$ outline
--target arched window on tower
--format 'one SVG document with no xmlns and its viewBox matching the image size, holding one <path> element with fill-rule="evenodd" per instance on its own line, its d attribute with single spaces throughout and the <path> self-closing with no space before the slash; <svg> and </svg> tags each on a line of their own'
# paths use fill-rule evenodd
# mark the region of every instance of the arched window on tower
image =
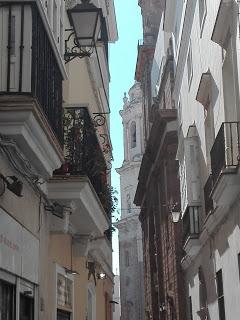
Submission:
<svg viewBox="0 0 240 320">
<path fill-rule="evenodd" d="M 136 123 L 134 120 L 131 124 L 130 130 L 131 136 L 131 148 L 135 148 L 136 146 Z"/>
</svg>

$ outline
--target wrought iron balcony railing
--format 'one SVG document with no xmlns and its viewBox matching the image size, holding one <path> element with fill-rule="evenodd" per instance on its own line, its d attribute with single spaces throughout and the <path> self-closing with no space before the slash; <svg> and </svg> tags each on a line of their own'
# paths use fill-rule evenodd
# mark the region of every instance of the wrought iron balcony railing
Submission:
<svg viewBox="0 0 240 320">
<path fill-rule="evenodd" d="M 213 211 L 213 201 L 212 197 L 213 183 L 212 175 L 209 175 L 209 176 L 206 183 L 204 187 L 205 207 L 205 211 L 206 215 L 207 215 Z"/>
<path fill-rule="evenodd" d="M 184 243 L 186 242 L 189 237 L 192 238 L 198 238 L 200 231 L 200 207 L 194 206 L 189 206 L 186 211 L 183 218 L 183 237 Z"/>
<path fill-rule="evenodd" d="M 36 7 L 32 5 L 33 18 L 32 35 L 32 86 L 32 93 L 38 100 L 42 109 L 46 116 L 54 132 L 61 143 L 63 143 L 62 126 L 62 76 L 57 63 L 56 59 L 41 18 Z"/>
<path fill-rule="evenodd" d="M 98 141 L 95 128 L 90 117 L 87 109 L 83 107 L 77 108 L 65 108 L 63 117 L 64 135 L 64 141 L 65 163 L 61 168 L 55 171 L 55 175 L 80 176 L 88 176 L 88 177 L 98 196 L 108 217 L 111 218 L 112 199 L 111 190 L 107 183 L 107 168 L 104 156 Z"/>
<path fill-rule="evenodd" d="M 0 94 L 12 95 L 25 94 L 36 98 L 52 129 L 61 144 L 63 143 L 62 116 L 62 75 L 59 67 L 46 30 L 36 4 L 32 2 L 4 2 L 2 9 L 6 18 L 2 20 L 0 16 L 0 24 L 2 23 L 3 30 L 7 31 L 6 36 L 3 40 L 0 54 L 3 61 L 5 61 L 2 78 L 0 81 Z"/>
<path fill-rule="evenodd" d="M 240 122 L 224 122 L 221 126 L 214 143 L 210 153 L 211 157 L 211 163 L 213 183 L 216 182 L 221 173 L 226 172 L 233 172 L 238 167 L 239 163 L 239 150 L 240 152 L 239 128 Z"/>
</svg>

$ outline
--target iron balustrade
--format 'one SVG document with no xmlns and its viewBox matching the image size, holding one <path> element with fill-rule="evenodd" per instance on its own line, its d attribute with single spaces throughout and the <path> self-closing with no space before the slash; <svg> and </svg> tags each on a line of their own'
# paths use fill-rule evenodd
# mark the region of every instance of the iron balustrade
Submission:
<svg viewBox="0 0 240 320">
<path fill-rule="evenodd" d="M 198 238 L 200 231 L 200 207 L 196 206 L 189 206 L 186 210 L 183 217 L 183 237 L 184 243 L 189 237 L 194 238 Z"/>
<path fill-rule="evenodd" d="M 37 100 L 53 131 L 61 144 L 63 143 L 62 114 L 62 75 L 49 39 L 40 15 L 38 11 L 37 5 L 31 2 L 15 2 L 13 3 L 5 2 L 4 7 L 7 11 L 7 25 L 3 26 L 8 29 L 6 42 L 1 53 L 3 56 L 6 51 L 6 85 L 1 89 L 1 94 L 29 94 Z M 27 8 L 31 8 L 32 16 L 31 22 L 32 24 L 31 30 L 26 31 L 27 26 L 31 25 L 26 16 Z M 16 12 L 19 12 L 19 23 L 20 33 L 16 32 L 15 19 Z M 13 57 L 16 65 L 15 69 L 12 67 Z M 26 66 L 26 60 L 29 60 L 29 66 Z M 29 33 L 33 35 L 29 41 Z M 12 83 L 16 85 L 12 89 Z M 15 45 L 19 42 L 19 46 Z"/>
<path fill-rule="evenodd" d="M 211 163 L 213 183 L 215 183 L 222 172 L 226 169 L 230 171 L 236 169 L 239 163 L 239 122 L 224 122 L 221 126 L 218 133 L 210 153 L 211 157 Z"/>
<path fill-rule="evenodd" d="M 61 143 L 63 143 L 62 126 L 62 76 L 60 71 L 53 51 L 41 18 L 35 5 L 32 5 L 33 24 L 32 31 L 32 93 L 38 100 L 51 126 Z"/>
<path fill-rule="evenodd" d="M 112 199 L 111 190 L 107 183 L 107 168 L 104 156 L 98 141 L 95 128 L 88 112 L 87 108 L 81 107 L 77 108 L 65 108 L 64 111 L 63 121 L 64 133 L 64 143 L 65 163 L 61 168 L 55 171 L 55 175 L 80 176 L 87 176 L 95 190 L 109 218 L 111 218 Z"/>
<path fill-rule="evenodd" d="M 205 205 L 205 211 L 206 215 L 207 215 L 213 211 L 213 201 L 212 197 L 213 183 L 212 175 L 210 174 L 204 187 L 204 191 Z"/>
</svg>

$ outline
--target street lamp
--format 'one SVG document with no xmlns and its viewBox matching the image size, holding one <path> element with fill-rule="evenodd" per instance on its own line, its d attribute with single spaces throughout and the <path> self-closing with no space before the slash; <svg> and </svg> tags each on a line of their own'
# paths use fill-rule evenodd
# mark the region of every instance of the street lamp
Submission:
<svg viewBox="0 0 240 320">
<path fill-rule="evenodd" d="M 175 203 L 170 205 L 169 206 L 169 210 L 172 217 L 173 224 L 174 223 L 178 223 L 180 219 L 181 215 L 181 213 L 180 206 L 178 202 Z M 171 202 L 172 204 L 172 201 Z"/>
<path fill-rule="evenodd" d="M 77 5 L 71 9 L 67 10 L 67 12 L 72 29 L 65 30 L 67 31 L 72 31 L 68 38 L 65 42 L 65 53 L 64 58 L 67 63 L 76 57 L 82 58 L 85 57 L 89 57 L 92 53 L 98 39 L 100 35 L 103 18 L 102 9 L 97 7 L 93 4 L 90 3 L 90 0 L 82 0 L 82 3 Z M 71 47 L 69 47 L 69 42 L 70 44 Z"/>
<path fill-rule="evenodd" d="M 171 212 L 172 218 L 173 223 L 178 223 L 180 218 L 181 212 L 179 210 L 177 211 L 172 210 Z"/>
</svg>

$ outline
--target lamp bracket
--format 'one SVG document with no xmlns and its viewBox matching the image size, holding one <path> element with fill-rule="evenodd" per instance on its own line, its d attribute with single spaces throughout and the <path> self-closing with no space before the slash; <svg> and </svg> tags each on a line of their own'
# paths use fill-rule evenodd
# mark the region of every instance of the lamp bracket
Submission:
<svg viewBox="0 0 240 320">
<path fill-rule="evenodd" d="M 64 57 L 65 63 L 67 63 L 71 61 L 75 58 L 79 58 L 90 57 L 93 52 L 94 48 L 95 47 L 79 47 L 79 45 L 74 31 L 72 30 L 74 29 L 66 29 L 65 31 L 70 33 L 68 37 L 65 41 L 65 50 Z"/>
<path fill-rule="evenodd" d="M 97 127 L 104 126 L 106 122 L 106 115 L 110 113 L 108 112 L 96 112 L 98 113 L 93 113 L 94 117 L 93 115 L 94 126 Z"/>
</svg>

